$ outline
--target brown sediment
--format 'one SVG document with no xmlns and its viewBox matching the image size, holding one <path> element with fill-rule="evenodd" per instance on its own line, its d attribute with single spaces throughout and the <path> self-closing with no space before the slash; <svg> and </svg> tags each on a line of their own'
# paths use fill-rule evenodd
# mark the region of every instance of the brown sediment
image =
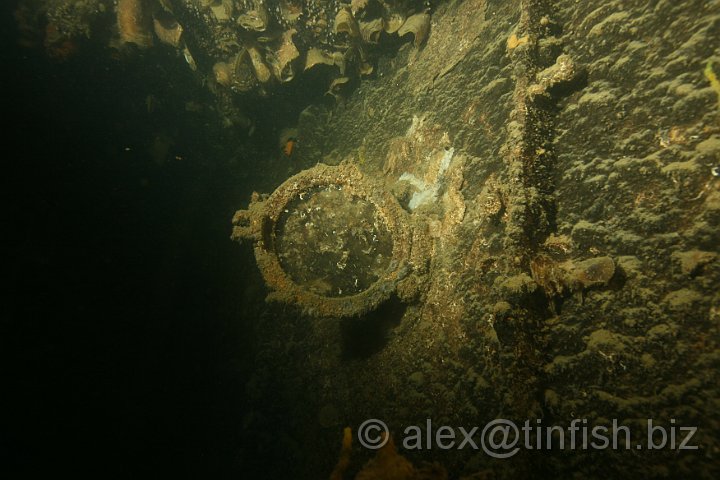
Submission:
<svg viewBox="0 0 720 480">
<path fill-rule="evenodd" d="M 133 43 L 141 47 L 147 47 L 152 46 L 151 23 L 151 17 L 145 8 L 145 2 L 142 0 L 118 0 L 117 7 L 117 22 L 121 43 Z"/>
</svg>

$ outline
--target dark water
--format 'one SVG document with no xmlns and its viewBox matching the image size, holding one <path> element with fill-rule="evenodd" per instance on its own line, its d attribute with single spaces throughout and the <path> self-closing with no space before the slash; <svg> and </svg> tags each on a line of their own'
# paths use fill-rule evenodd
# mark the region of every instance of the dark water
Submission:
<svg viewBox="0 0 720 480">
<path fill-rule="evenodd" d="M 140 56 L 120 61 L 87 51 L 69 62 L 54 65 L 36 52 L 15 49 L 12 6 L 3 8 L 3 117 L 10 122 L 3 135 L 3 247 L 6 284 L 0 306 L 4 361 L 1 392 L 5 405 L 0 416 L 0 467 L 19 479 L 34 471 L 139 474 L 236 476 L 253 468 L 237 454 L 243 449 L 244 384 L 252 362 L 252 334 L 249 326 L 264 295 L 249 247 L 230 243 L 230 218 L 262 180 L 249 178 L 257 166 L 237 148 L 244 141 L 243 152 L 276 148 L 259 127 L 254 145 L 219 128 L 209 114 L 182 115 L 186 100 L 205 101 L 187 67 L 161 55 L 157 59 Z M 159 135 L 173 138 L 165 163 L 154 163 L 148 148 Z M 166 89 L 170 78 L 196 95 Z M 152 93 L 160 101 L 150 114 L 145 99 Z M 245 294 L 248 284 L 257 286 L 256 296 Z"/>
</svg>

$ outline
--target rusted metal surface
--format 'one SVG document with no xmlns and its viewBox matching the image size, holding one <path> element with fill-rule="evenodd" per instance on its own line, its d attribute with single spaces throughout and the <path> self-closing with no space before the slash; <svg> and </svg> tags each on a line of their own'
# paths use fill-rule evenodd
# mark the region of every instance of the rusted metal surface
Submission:
<svg viewBox="0 0 720 480">
<path fill-rule="evenodd" d="M 353 164 L 345 163 L 338 166 L 319 165 L 289 178 L 264 200 L 258 195 L 254 195 L 248 209 L 236 212 L 233 218 L 233 240 L 253 240 L 256 260 L 264 279 L 271 290 L 267 300 L 296 304 L 311 315 L 342 317 L 358 315 L 373 309 L 392 295 L 400 282 L 411 274 L 410 256 L 413 244 L 413 236 L 407 214 L 400 206 L 394 197 L 365 176 Z M 292 280 L 279 261 L 276 249 L 278 231 L 277 227 L 282 215 L 288 211 L 289 204 L 305 193 L 317 188 L 323 188 L 331 185 L 339 186 L 348 194 L 368 201 L 376 208 L 384 220 L 392 238 L 392 255 L 390 266 L 376 282 L 365 290 L 354 295 L 343 297 L 331 297 L 318 294 Z M 311 256 L 317 252 L 308 251 L 306 255 Z"/>
</svg>

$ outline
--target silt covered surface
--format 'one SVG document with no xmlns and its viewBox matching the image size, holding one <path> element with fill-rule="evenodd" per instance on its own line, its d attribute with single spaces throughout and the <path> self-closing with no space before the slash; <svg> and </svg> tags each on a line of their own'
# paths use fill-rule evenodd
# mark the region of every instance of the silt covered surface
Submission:
<svg viewBox="0 0 720 480">
<path fill-rule="evenodd" d="M 435 198 L 412 214 L 431 240 L 417 302 L 391 302 L 358 319 L 311 318 L 286 314 L 257 324 L 258 336 L 268 341 L 256 360 L 261 367 L 247 385 L 258 410 L 248 417 L 248 432 L 283 432 L 258 438 L 257 451 L 272 452 L 307 478 L 333 469 L 344 425 L 357 426 L 367 418 L 383 418 L 397 436 L 409 425 L 481 426 L 498 417 L 566 426 L 574 419 L 586 419 L 589 425 L 625 424 L 645 443 L 645 422 L 698 426 L 697 450 L 522 450 L 511 460 L 498 460 L 474 449 L 404 451 L 413 462 L 438 461 L 456 478 L 482 472 L 492 479 L 534 475 L 584 478 L 693 475 L 708 478 L 717 473 L 717 392 L 718 185 L 710 170 L 718 164 L 718 96 L 703 74 L 707 61 L 717 61 L 720 6 L 713 2 L 496 2 L 468 1 L 443 4 L 434 15 L 431 35 L 423 49 L 403 48 L 396 58 L 380 60 L 377 77 L 363 81 L 357 91 L 331 111 L 311 106 L 300 116 L 300 164 L 355 162 L 366 174 L 382 178 L 406 207 L 415 189 L 398 180 L 404 172 L 440 186 Z M 443 179 L 429 165 L 451 147 L 455 153 Z M 357 471 L 371 453 L 356 449 L 351 467 Z"/>
</svg>

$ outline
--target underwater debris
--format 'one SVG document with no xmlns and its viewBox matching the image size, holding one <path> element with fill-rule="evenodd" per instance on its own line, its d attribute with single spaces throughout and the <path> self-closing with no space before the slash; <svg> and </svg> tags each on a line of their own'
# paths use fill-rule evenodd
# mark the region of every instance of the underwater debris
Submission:
<svg viewBox="0 0 720 480">
<path fill-rule="evenodd" d="M 535 257 L 530 263 L 532 278 L 545 292 L 548 297 L 562 296 L 566 294 L 606 285 L 615 274 L 615 262 L 609 257 L 600 257 L 579 261 L 570 260 L 560 263 L 543 254 Z"/>
<path fill-rule="evenodd" d="M 406 172 L 401 175 L 399 180 L 409 182 L 416 190 L 413 194 L 408 204 L 408 208 L 413 211 L 422 206 L 436 201 L 438 193 L 446 172 L 449 167 L 453 157 L 454 152 L 454 148 L 448 147 L 443 154 L 439 164 L 438 169 L 434 177 L 435 181 L 430 185 L 424 180 L 419 179 L 412 174 Z"/>
<path fill-rule="evenodd" d="M 377 452 L 375 456 L 367 462 L 356 476 L 354 480 L 410 480 L 416 477 L 416 473 L 415 469 L 410 461 L 403 456 L 399 454 L 395 445 L 394 440 L 391 436 L 382 447 Z M 383 436 L 388 434 L 383 433 Z"/>
<path fill-rule="evenodd" d="M 162 43 L 176 48 L 180 47 L 183 33 L 183 28 L 171 13 L 161 9 L 153 15 L 153 22 L 154 32 L 160 41 Z"/>
<path fill-rule="evenodd" d="M 563 268 L 566 272 L 566 283 L 572 291 L 591 288 L 592 287 L 606 285 L 614 275 L 615 271 L 615 263 L 609 256 L 593 258 L 578 262 L 567 262 L 563 264 Z"/>
<path fill-rule="evenodd" d="M 271 78 L 271 74 L 270 70 L 264 61 L 261 52 L 255 47 L 250 47 L 247 51 L 254 70 L 256 78 L 262 83 L 267 83 Z"/>
<path fill-rule="evenodd" d="M 225 62 L 217 62 L 213 67 L 213 72 L 215 81 L 219 84 L 226 87 L 230 86 L 232 82 L 233 74 L 231 66 Z"/>
<path fill-rule="evenodd" d="M 298 21 L 302 17 L 303 13 L 303 7 L 298 0 L 280 0 L 280 14 L 281 20 L 287 22 L 287 24 L 291 25 Z"/>
<path fill-rule="evenodd" d="M 332 96 L 336 101 L 340 101 L 343 97 L 346 92 L 349 85 L 350 79 L 349 77 L 340 77 L 333 80 L 330 85 L 326 95 Z"/>
<path fill-rule="evenodd" d="M 720 81 L 717 77 L 712 67 L 712 62 L 708 61 L 705 68 L 703 72 L 705 77 L 709 81 L 710 85 L 716 93 L 718 97 L 718 102 L 720 105 Z"/>
<path fill-rule="evenodd" d="M 118 0 L 117 5 L 117 24 L 119 36 L 122 43 L 132 43 L 142 48 L 146 48 L 153 45 L 151 30 L 152 26 L 152 19 L 147 7 L 147 3 L 142 0 Z"/>
<path fill-rule="evenodd" d="M 413 43 L 416 48 L 419 48 L 425 41 L 428 36 L 430 29 L 430 15 L 426 13 L 419 13 L 408 18 L 397 31 L 397 33 L 400 37 L 404 37 L 407 34 L 412 33 L 414 39 Z"/>
<path fill-rule="evenodd" d="M 293 79 L 300 73 L 321 64 L 339 71 L 339 80 L 327 79 L 329 94 L 338 100 L 352 91 L 358 84 L 357 79 L 373 74 L 384 42 L 395 47 L 401 43 L 388 39 L 388 35 L 413 36 L 415 45 L 419 46 L 427 36 L 430 22 L 428 7 L 422 0 L 410 0 L 401 2 L 368 0 L 318 2 L 314 0 L 82 0 L 20 0 L 15 13 L 21 44 L 28 47 L 43 47 L 50 58 L 58 60 L 68 59 L 78 51 L 81 37 L 120 49 L 129 44 L 144 50 L 161 43 L 177 49 L 191 70 L 199 72 L 207 80 L 197 83 L 207 86 L 216 97 L 218 112 L 226 94 L 265 96 Z M 112 22 L 117 28 L 106 28 Z"/>
<path fill-rule="evenodd" d="M 688 250 L 690 251 L 678 252 L 673 253 L 672 258 L 679 264 L 681 273 L 684 275 L 693 276 L 701 272 L 702 268 L 714 261 L 718 258 L 718 254 L 714 252 L 695 250 Z"/>
<path fill-rule="evenodd" d="M 537 73 L 534 84 L 530 85 L 527 89 L 527 93 L 530 98 L 549 95 L 550 91 L 557 86 L 571 83 L 575 81 L 581 73 L 580 70 L 570 56 L 566 54 L 562 54 L 557 57 L 555 64 Z"/>
<path fill-rule="evenodd" d="M 80 43 L 84 40 L 90 39 L 92 27 L 97 17 L 103 14 L 108 10 L 103 0 L 88 0 L 73 2 L 61 1 L 29 0 L 20 0 L 14 11 L 14 17 L 19 35 L 18 40 L 18 45 L 25 48 L 43 48 L 45 53 L 51 60 L 62 62 L 74 56 L 79 50 Z"/>
<path fill-rule="evenodd" d="M 279 47 L 275 50 L 268 53 L 268 61 L 270 64 L 275 78 L 281 82 L 288 82 L 294 78 L 293 62 L 301 55 L 294 43 L 293 36 L 296 32 L 295 28 L 284 32 Z"/>
<path fill-rule="evenodd" d="M 278 139 L 279 148 L 287 158 L 290 158 L 293 154 L 298 142 L 298 128 L 283 128 L 280 133 Z"/>
<path fill-rule="evenodd" d="M 522 46 L 528 44 L 529 40 L 529 36 L 528 35 L 518 38 L 517 34 L 513 33 L 507 40 L 507 49 L 510 51 Z"/>
<path fill-rule="evenodd" d="M 349 466 L 352 448 L 352 429 L 349 427 L 345 427 L 343 431 L 343 436 L 341 450 L 338 461 L 333 471 L 330 476 L 330 480 L 342 480 L 345 472 Z"/>
<path fill-rule="evenodd" d="M 378 449 L 375 457 L 369 459 L 353 479 L 358 480 L 448 480 L 448 474 L 444 467 L 436 463 L 424 463 L 421 467 L 416 467 L 406 458 L 398 452 L 393 437 L 386 438 L 387 433 L 382 432 L 384 445 Z M 352 445 L 352 431 L 350 427 L 346 427 L 343 432 L 342 446 L 338 462 L 330 477 L 330 480 L 343 480 L 343 476 L 349 465 Z"/>
<path fill-rule="evenodd" d="M 307 53 L 305 62 L 304 71 L 309 69 L 317 65 L 321 64 L 330 65 L 334 65 L 334 60 L 332 56 L 326 52 L 320 49 L 316 48 L 311 48 Z"/>
<path fill-rule="evenodd" d="M 349 8 L 344 8 L 339 11 L 336 16 L 334 22 L 334 32 L 337 34 L 345 33 L 351 38 L 356 38 L 360 36 L 360 30 L 357 22 Z"/>
<path fill-rule="evenodd" d="M 206 4 L 210 9 L 214 18 L 219 22 L 226 22 L 230 20 L 234 9 L 232 4 L 230 0 L 202 0 L 202 3 Z"/>
<path fill-rule="evenodd" d="M 377 18 L 367 22 L 360 22 L 360 33 L 362 38 L 364 42 L 371 44 L 375 44 L 379 43 L 380 38 L 380 34 L 384 28 L 384 24 L 382 18 Z"/>
<path fill-rule="evenodd" d="M 192 71 L 196 71 L 197 69 L 197 64 L 192 54 L 189 49 L 186 45 L 184 45 L 182 51 L 183 57 L 188 65 Z"/>
<path fill-rule="evenodd" d="M 266 7 L 263 2 L 255 0 L 255 1 L 250 2 L 250 6 L 242 13 L 237 18 L 237 23 L 246 30 L 260 32 L 264 32 L 267 28 L 269 24 L 269 15 Z"/>
<path fill-rule="evenodd" d="M 181 26 L 176 22 L 171 26 L 164 25 L 159 19 L 154 19 L 154 31 L 159 40 L 163 43 L 175 47 L 179 47 L 183 31 Z"/>
<path fill-rule="evenodd" d="M 264 279 L 271 291 L 267 300 L 299 305 L 306 313 L 318 316 L 345 317 L 359 315 L 375 308 L 390 297 L 402 283 L 412 276 L 410 257 L 413 244 L 417 244 L 406 213 L 392 196 L 366 177 L 352 164 L 346 162 L 336 167 L 319 164 L 290 178 L 265 199 L 255 194 L 247 210 L 239 210 L 234 214 L 232 240 L 253 240 L 256 260 Z"/>
<path fill-rule="evenodd" d="M 351 0 L 350 4 L 350 8 L 353 15 L 357 15 L 363 11 L 368 6 L 369 0 Z"/>
</svg>

